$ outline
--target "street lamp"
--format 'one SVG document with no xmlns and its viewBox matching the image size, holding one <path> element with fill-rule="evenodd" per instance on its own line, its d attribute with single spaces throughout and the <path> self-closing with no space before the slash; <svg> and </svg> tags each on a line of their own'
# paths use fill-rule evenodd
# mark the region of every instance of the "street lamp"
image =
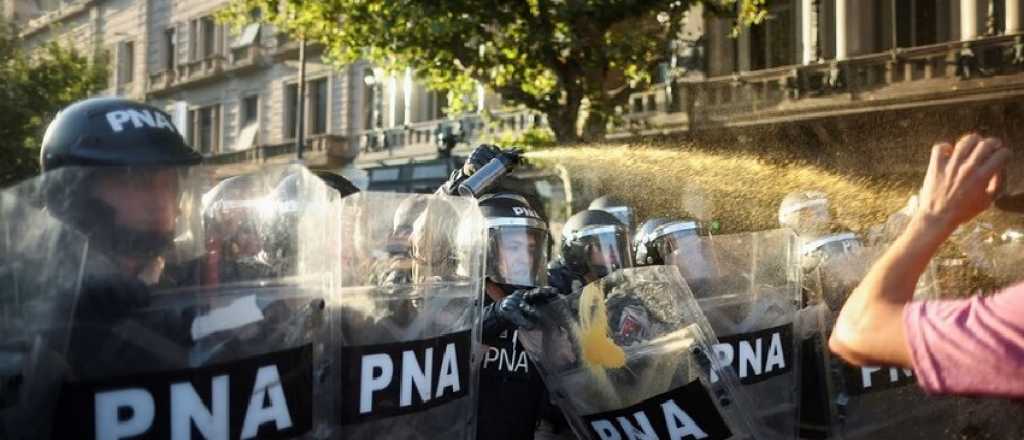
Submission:
<svg viewBox="0 0 1024 440">
<path fill-rule="evenodd" d="M 367 71 L 363 79 L 365 85 L 370 87 L 371 97 L 370 119 L 371 119 L 370 129 L 379 134 L 379 132 L 382 127 L 382 88 L 386 72 L 381 68 L 375 67 Z M 375 135 L 375 141 L 379 140 Z"/>
</svg>

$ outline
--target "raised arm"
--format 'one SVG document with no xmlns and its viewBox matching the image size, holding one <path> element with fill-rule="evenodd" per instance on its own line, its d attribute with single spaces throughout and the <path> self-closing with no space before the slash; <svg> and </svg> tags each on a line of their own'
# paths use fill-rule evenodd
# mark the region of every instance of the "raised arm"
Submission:
<svg viewBox="0 0 1024 440">
<path fill-rule="evenodd" d="M 970 220 L 989 207 L 1001 186 L 1001 171 L 1010 157 L 1010 151 L 997 139 L 970 134 L 960 139 L 955 146 L 945 143 L 934 146 L 920 197 L 920 205 L 906 229 L 875 264 L 851 295 L 841 310 L 829 341 L 830 350 L 854 365 L 891 365 L 911 367 L 911 359 L 902 317 L 904 307 L 912 299 L 917 281 L 940 246 L 959 225 Z"/>
</svg>

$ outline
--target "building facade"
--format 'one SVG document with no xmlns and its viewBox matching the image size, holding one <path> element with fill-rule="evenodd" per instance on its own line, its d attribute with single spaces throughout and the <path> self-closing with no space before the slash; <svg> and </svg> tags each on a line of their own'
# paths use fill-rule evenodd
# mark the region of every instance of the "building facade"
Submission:
<svg viewBox="0 0 1024 440">
<path fill-rule="evenodd" d="M 425 89 L 408 74 L 388 74 L 362 61 L 341 68 L 323 63 L 319 46 L 307 46 L 303 122 L 298 115 L 299 44 L 265 24 L 254 24 L 235 32 L 214 20 L 214 14 L 228 3 L 224 0 L 5 0 L 4 15 L 19 25 L 23 43 L 28 49 L 53 40 L 69 44 L 84 53 L 102 55 L 110 64 L 108 89 L 101 93 L 146 101 L 168 111 L 187 140 L 211 162 L 225 164 L 228 173 L 243 172 L 261 164 L 294 161 L 299 124 L 306 138 L 304 159 L 313 167 L 345 169 L 356 161 L 370 163 L 436 154 L 434 133 L 444 120 L 445 94 Z M 484 126 L 477 115 L 469 114 L 461 122 L 462 129 L 479 137 Z M 501 102 L 492 95 L 481 95 L 481 103 L 495 107 Z"/>
<path fill-rule="evenodd" d="M 525 130 L 545 123 L 542 117 L 527 111 L 503 111 L 500 99 L 481 90 L 475 98 L 491 118 L 485 125 L 480 114 L 468 114 L 455 120 L 444 119 L 445 94 L 426 90 L 409 73 L 389 74 L 361 61 L 341 68 L 323 63 L 317 46 L 307 48 L 303 119 L 298 118 L 299 44 L 266 25 L 255 24 L 233 33 L 212 18 L 228 0 L 5 0 L 4 15 L 20 24 L 22 39 L 28 48 L 55 39 L 75 45 L 80 51 L 106 55 L 111 72 L 108 93 L 148 101 L 167 110 L 190 142 L 213 162 L 232 166 L 228 172 L 242 172 L 262 164 L 294 160 L 299 124 L 304 133 L 307 164 L 334 169 L 371 166 L 436 156 L 435 133 L 446 130 L 461 132 L 467 142 L 501 132 Z M 770 124 L 800 125 L 827 138 L 833 120 L 847 115 L 966 102 L 1011 103 L 1024 89 L 1024 44 L 1021 40 L 1021 0 L 772 0 L 766 21 L 731 37 L 732 19 L 708 16 L 698 6 L 689 13 L 681 40 L 671 46 L 671 60 L 652 89 L 634 95 L 609 128 L 611 138 L 700 132 Z"/>
</svg>

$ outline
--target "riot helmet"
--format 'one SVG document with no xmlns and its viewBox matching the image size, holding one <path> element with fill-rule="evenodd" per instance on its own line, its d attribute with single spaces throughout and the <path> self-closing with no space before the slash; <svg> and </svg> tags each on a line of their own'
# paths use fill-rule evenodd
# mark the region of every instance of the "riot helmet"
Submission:
<svg viewBox="0 0 1024 440">
<path fill-rule="evenodd" d="M 395 211 L 392 221 L 392 228 L 391 233 L 388 238 L 386 249 L 389 255 L 393 257 L 406 257 L 410 255 L 411 251 L 411 246 L 410 237 L 412 233 L 414 224 L 417 219 L 426 207 L 429 198 L 422 196 L 416 196 L 405 199 L 401 202 Z"/>
<path fill-rule="evenodd" d="M 115 98 L 94 98 L 77 102 L 59 112 L 49 125 L 44 135 L 41 147 L 40 162 L 44 172 L 64 166 L 186 166 L 199 164 L 201 156 L 187 144 L 172 123 L 170 115 L 154 107 L 130 100 Z"/>
<path fill-rule="evenodd" d="M 202 216 L 204 232 L 208 250 L 219 252 L 222 257 L 233 258 L 253 257 L 264 251 L 264 243 L 267 236 L 265 225 L 269 207 L 265 200 L 265 194 L 260 194 L 260 182 L 252 175 L 232 176 L 222 181 L 202 197 Z"/>
<path fill-rule="evenodd" d="M 123 272 L 138 274 L 173 246 L 178 219 L 188 201 L 182 199 L 177 168 L 200 164 L 201 156 L 187 145 L 171 122 L 170 116 L 155 107 L 129 100 L 113 98 L 95 98 L 78 102 L 62 110 L 48 126 L 41 145 L 40 164 L 44 171 L 45 205 L 52 214 L 73 226 L 89 237 L 92 246 L 116 260 Z"/>
<path fill-rule="evenodd" d="M 679 250 L 695 246 L 702 236 L 706 235 L 701 225 L 697 220 L 691 219 L 677 220 L 653 219 L 645 222 L 634 241 L 635 245 L 635 254 L 637 265 L 665 265 L 670 255 Z"/>
<path fill-rule="evenodd" d="M 563 227 L 562 253 L 561 257 L 564 264 L 569 270 L 591 281 L 601 278 L 618 269 L 632 266 L 632 262 L 627 229 L 617 218 L 608 212 L 597 210 L 584 210 L 570 217 Z"/>
<path fill-rule="evenodd" d="M 593 200 L 588 207 L 589 210 L 598 210 L 606 212 L 614 216 L 625 227 L 627 231 L 631 233 L 635 224 L 634 217 L 635 213 L 633 209 L 629 204 L 622 200 L 613 196 L 605 195 Z"/>
<path fill-rule="evenodd" d="M 408 238 L 410 249 L 411 276 L 414 283 L 442 281 L 450 281 L 459 277 L 460 252 L 458 239 L 461 219 L 455 208 L 445 199 L 433 197 L 423 197 L 425 202 L 413 222 Z"/>
<path fill-rule="evenodd" d="M 826 233 L 831 226 L 832 218 L 830 213 L 828 196 L 822 191 L 798 191 L 788 194 L 780 203 L 778 215 L 780 226 L 791 229 L 799 236 L 817 236 Z"/>
<path fill-rule="evenodd" d="M 547 282 L 546 268 L 549 236 L 546 223 L 521 195 L 508 192 L 501 192 L 485 196 L 480 200 L 479 206 L 487 224 L 487 280 L 502 286 L 507 293 L 519 289 L 545 286 Z"/>
<path fill-rule="evenodd" d="M 359 192 L 359 188 L 354 185 L 353 183 L 343 176 L 333 172 L 321 170 L 316 170 L 312 172 L 329 186 L 337 191 L 342 198 Z"/>
</svg>

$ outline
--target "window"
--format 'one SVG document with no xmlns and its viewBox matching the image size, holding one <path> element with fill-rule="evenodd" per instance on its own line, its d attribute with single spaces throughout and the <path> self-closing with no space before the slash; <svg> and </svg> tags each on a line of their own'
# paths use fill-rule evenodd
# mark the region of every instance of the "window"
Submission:
<svg viewBox="0 0 1024 440">
<path fill-rule="evenodd" d="M 897 41 L 898 47 L 908 47 L 935 44 L 949 39 L 948 33 L 950 12 L 946 2 L 935 0 L 905 0 L 896 2 L 896 21 L 895 19 Z M 984 28 L 979 28 L 979 32 L 984 32 Z"/>
<path fill-rule="evenodd" d="M 134 77 L 134 42 L 130 41 L 120 43 L 118 54 L 118 58 L 117 62 L 118 68 L 118 84 L 121 85 L 133 83 Z"/>
<path fill-rule="evenodd" d="M 756 70 L 793 64 L 797 61 L 796 56 L 795 11 L 792 0 L 780 0 L 770 5 L 769 14 L 765 21 L 750 28 L 750 49 L 751 53 L 750 66 L 751 70 Z"/>
<path fill-rule="evenodd" d="M 192 146 L 205 155 L 219 152 L 220 140 L 220 105 L 212 105 L 189 111 L 189 120 L 190 128 L 188 131 L 190 135 Z"/>
<path fill-rule="evenodd" d="M 419 165 L 414 167 L 412 173 L 412 179 L 444 179 L 448 177 L 449 170 L 447 164 L 441 164 Z"/>
<path fill-rule="evenodd" d="M 199 38 L 198 23 L 196 19 L 189 22 L 188 47 L 188 61 L 195 61 L 199 59 L 199 54 L 198 50 L 199 46 L 198 42 Z"/>
<path fill-rule="evenodd" d="M 309 113 L 309 132 L 312 134 L 322 134 L 327 132 L 328 96 L 328 82 L 326 78 L 309 81 L 307 85 L 310 93 Z"/>
<path fill-rule="evenodd" d="M 444 112 L 447 105 L 447 92 L 443 91 L 432 90 L 427 92 L 426 100 L 427 102 L 427 109 L 426 120 L 431 120 L 442 119 L 446 116 Z"/>
<path fill-rule="evenodd" d="M 175 29 L 171 28 L 164 31 L 164 42 L 165 68 L 169 70 L 174 68 L 175 64 L 176 49 L 175 34 Z"/>
<path fill-rule="evenodd" d="M 394 181 L 399 179 L 400 175 L 400 168 L 384 168 L 382 169 L 377 169 L 371 170 L 370 177 L 371 181 Z"/>
<path fill-rule="evenodd" d="M 242 120 L 240 125 L 243 126 L 247 125 L 251 123 L 257 122 L 259 109 L 259 99 L 258 95 L 252 95 L 243 98 L 242 105 Z"/>
<path fill-rule="evenodd" d="M 285 90 L 285 107 L 284 112 L 285 116 L 284 131 L 283 136 L 286 138 L 294 138 L 297 134 L 297 116 L 296 114 L 298 98 L 298 89 L 297 84 L 287 84 Z"/>
<path fill-rule="evenodd" d="M 217 53 L 218 49 L 216 42 L 216 25 L 212 17 L 204 17 L 200 19 L 202 50 L 202 58 L 207 58 L 211 57 Z"/>
</svg>

